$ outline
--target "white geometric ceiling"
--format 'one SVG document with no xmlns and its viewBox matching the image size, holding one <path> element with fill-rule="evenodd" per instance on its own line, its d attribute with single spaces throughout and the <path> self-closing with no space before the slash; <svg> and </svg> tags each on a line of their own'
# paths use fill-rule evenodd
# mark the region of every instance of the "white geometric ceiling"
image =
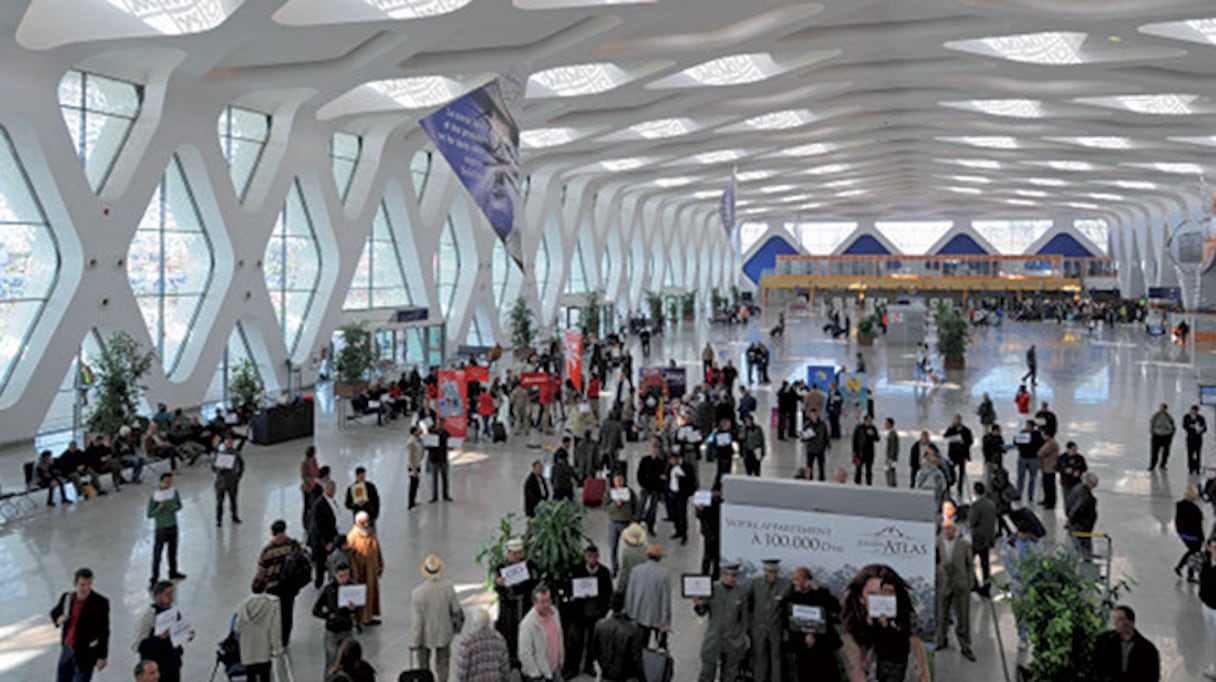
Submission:
<svg viewBox="0 0 1216 682">
<path fill-rule="evenodd" d="M 1194 195 L 1200 173 L 1216 171 L 1216 4 L 1191 0 L 854 0 L 801 3 L 760 0 L 296 0 L 31 0 L 26 10 L 3 9 L 17 24 L 17 43 L 25 49 L 67 51 L 114 77 L 147 70 L 148 48 L 177 48 L 187 55 L 179 68 L 231 84 L 233 101 L 253 102 L 289 91 L 306 101 L 301 111 L 329 126 L 354 132 L 396 124 L 402 134 L 420 135 L 415 122 L 440 102 L 501 76 L 509 82 L 522 128 L 525 172 L 542 168 L 670 201 L 712 207 L 732 168 L 738 168 L 750 218 L 812 213 L 842 217 L 1006 213 L 1029 217 L 1081 210 L 1118 212 L 1162 194 Z"/>
</svg>

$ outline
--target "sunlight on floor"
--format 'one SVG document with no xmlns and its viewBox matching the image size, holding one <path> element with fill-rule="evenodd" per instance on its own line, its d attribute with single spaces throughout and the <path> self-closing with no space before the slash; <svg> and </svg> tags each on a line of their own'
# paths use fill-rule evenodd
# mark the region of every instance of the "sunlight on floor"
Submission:
<svg viewBox="0 0 1216 682">
<path fill-rule="evenodd" d="M 34 615 L 16 623 L 0 627 L 0 678 L 7 672 L 15 669 L 58 644 L 58 630 L 42 616 Z"/>
</svg>

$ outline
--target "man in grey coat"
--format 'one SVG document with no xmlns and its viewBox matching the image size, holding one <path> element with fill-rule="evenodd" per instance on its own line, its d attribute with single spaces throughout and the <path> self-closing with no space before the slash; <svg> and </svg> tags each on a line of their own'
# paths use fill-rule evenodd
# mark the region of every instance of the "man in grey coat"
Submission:
<svg viewBox="0 0 1216 682">
<path fill-rule="evenodd" d="M 244 462 L 239 450 L 235 447 L 231 438 L 226 438 L 222 444 L 213 461 L 212 468 L 215 475 L 216 507 L 216 527 L 222 526 L 223 504 L 226 495 L 230 505 L 231 517 L 233 524 L 241 524 L 238 514 L 237 497 L 239 483 L 244 471 Z"/>
<path fill-rule="evenodd" d="M 714 682 L 721 667 L 721 680 L 737 680 L 739 668 L 748 650 L 747 625 L 743 607 L 744 601 L 743 591 L 738 585 L 740 568 L 738 564 L 722 564 L 721 569 L 722 575 L 720 581 L 713 586 L 712 596 L 707 599 L 698 597 L 694 599 L 694 609 L 698 616 L 709 615 L 709 622 L 705 632 L 701 650 L 701 670 L 697 682 Z"/>
<path fill-rule="evenodd" d="M 432 670 L 439 680 L 448 680 L 451 643 L 456 633 L 463 627 L 464 614 L 452 582 L 442 579 L 445 567 L 444 562 L 432 553 L 422 563 L 420 569 L 425 581 L 414 589 L 411 596 L 412 610 L 410 638 L 410 648 L 417 653 L 419 668 Z M 431 651 L 435 651 L 435 666 L 431 668 Z"/>
<path fill-rule="evenodd" d="M 626 610 L 646 632 L 646 642 L 649 643 L 651 634 L 656 634 L 659 648 L 666 648 L 667 636 L 671 622 L 671 577 L 669 569 L 661 565 L 663 551 L 660 545 L 650 544 L 646 551 L 648 561 L 637 566 L 631 571 L 626 592 Z"/>
<path fill-rule="evenodd" d="M 763 571 L 761 575 L 753 577 L 746 588 L 746 612 L 752 647 L 752 669 L 755 682 L 783 682 L 785 678 L 782 673 L 782 626 L 789 594 L 792 588 L 789 579 L 780 576 L 780 561 L 776 559 L 763 560 Z"/>
<path fill-rule="evenodd" d="M 953 620 L 962 656 L 972 662 L 976 660 L 970 645 L 970 592 L 974 579 L 970 543 L 959 535 L 956 524 L 946 522 L 943 526 L 936 545 L 936 614 L 937 630 L 935 651 L 944 651 L 948 645 L 948 615 L 953 611 Z"/>
<path fill-rule="evenodd" d="M 998 513 L 995 501 L 988 495 L 985 486 L 982 482 L 976 482 L 973 487 L 975 501 L 971 504 L 967 519 L 972 541 L 972 550 L 975 556 L 979 557 L 982 580 L 977 581 L 975 591 L 986 597 L 990 594 L 990 552 L 995 542 L 998 519 Z"/>
</svg>

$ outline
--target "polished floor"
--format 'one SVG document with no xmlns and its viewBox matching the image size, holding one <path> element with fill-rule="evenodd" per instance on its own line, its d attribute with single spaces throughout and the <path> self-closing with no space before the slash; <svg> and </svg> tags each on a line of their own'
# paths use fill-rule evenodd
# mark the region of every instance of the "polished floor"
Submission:
<svg viewBox="0 0 1216 682">
<path fill-rule="evenodd" d="M 1216 351 L 1201 345 L 1194 356 L 1128 326 L 1088 333 L 1076 325 L 1013 324 L 977 332 L 965 371 L 953 373 L 936 389 L 913 381 L 914 348 L 878 344 L 865 350 L 869 373 L 876 383 L 876 414 L 894 417 L 907 445 L 922 426 L 940 435 L 952 414 L 961 413 L 971 424 L 980 395 L 989 392 L 1007 429 L 1017 423 L 1013 399 L 1027 345 L 1037 343 L 1041 377 L 1035 398 L 1049 401 L 1061 419 L 1060 440 L 1076 440 L 1100 478 L 1098 529 L 1114 537 L 1115 574 L 1135 582 L 1126 601 L 1138 609 L 1140 630 L 1159 646 L 1164 680 L 1195 680 L 1216 653 L 1213 633 L 1205 630 L 1195 587 L 1177 579 L 1171 569 L 1183 549 L 1172 529 L 1173 506 L 1187 483 L 1182 445 L 1176 444 L 1168 474 L 1146 472 L 1149 414 L 1159 402 L 1168 402 L 1177 417 L 1197 398 L 1197 384 L 1216 381 Z M 405 511 L 404 423 L 337 430 L 332 412 L 318 415 L 317 445 L 322 463 L 332 465 L 343 490 L 357 465 L 365 465 L 384 498 L 380 530 L 386 566 L 383 582 L 384 625 L 360 636 L 368 657 L 386 681 L 408 666 L 408 593 L 421 579 L 417 568 L 427 553 L 439 553 L 467 601 L 485 600 L 479 588 L 486 572 L 473 561 L 477 548 L 507 511 L 522 511 L 522 481 L 538 451 L 527 449 L 521 439 L 460 454 L 452 471 L 453 504 L 424 505 L 413 514 Z M 0 527 L 0 680 L 51 680 L 57 653 L 56 633 L 46 615 L 78 566 L 90 566 L 97 575 L 95 588 L 112 600 L 111 666 L 98 680 L 127 680 L 135 657 L 128 649 L 136 614 L 146 605 L 153 532 L 144 516 L 149 483 L 72 507 L 39 508 Z M 274 519 L 287 518 L 291 535 L 301 535 L 297 467 L 306 441 L 246 449 L 248 471 L 239 494 L 244 525 L 215 528 L 212 477 L 204 467 L 186 470 L 177 483 L 184 500 L 180 565 L 189 578 L 178 585 L 178 605 L 199 635 L 186 647 L 184 680 L 208 680 L 214 661 L 214 645 L 224 634 L 235 605 L 246 595 L 258 552 Z M 815 321 L 791 319 L 784 338 L 774 341 L 773 377 L 801 375 L 806 364 L 843 363 L 852 366 L 857 346 L 825 339 Z M 692 328 L 688 326 L 655 341 L 652 357 L 657 362 L 673 358 L 694 369 L 706 338 L 740 365 L 746 344 L 761 337 L 760 328 Z M 1001 659 L 987 602 L 972 601 L 976 664 L 962 660 L 955 648 L 937 657 L 938 680 L 1000 680 Z M 321 679 L 321 623 L 309 615 L 314 593 L 310 587 L 300 594 L 290 656 L 295 680 Z M 677 599 L 672 647 L 679 681 L 694 679 L 699 668 L 700 622 L 689 604 Z M 701 548 L 698 536 L 685 547 L 670 544 L 670 527 L 659 527 L 659 541 L 666 546 L 673 574 L 697 570 Z M 777 443 L 764 464 L 765 476 L 790 477 L 802 456 L 792 443 Z M 28 449 L 9 449 L 0 455 L 0 482 L 20 481 L 20 462 L 33 456 Z M 1013 662 L 1013 627 L 1007 604 L 997 601 L 998 631 Z M 591 538 L 606 544 L 608 527 L 603 511 L 590 511 L 586 529 Z M 762 387 L 760 414 L 767 416 L 773 393 Z M 837 446 L 828 466 L 846 464 L 845 448 Z M 1211 463 L 1216 443 L 1205 444 L 1205 463 Z M 1049 531 L 1055 533 L 1063 521 L 1048 520 Z M 900 483 L 907 486 L 905 467 L 900 466 Z M 642 449 L 633 445 L 628 454 L 635 459 Z"/>
</svg>

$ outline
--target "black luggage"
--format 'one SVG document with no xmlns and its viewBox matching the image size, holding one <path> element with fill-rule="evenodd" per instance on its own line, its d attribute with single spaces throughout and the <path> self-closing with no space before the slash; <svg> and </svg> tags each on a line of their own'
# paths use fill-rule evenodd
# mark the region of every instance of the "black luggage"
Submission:
<svg viewBox="0 0 1216 682">
<path fill-rule="evenodd" d="M 507 441 L 507 433 L 504 424 L 500 421 L 495 421 L 492 425 L 492 441 L 496 443 Z"/>
<path fill-rule="evenodd" d="M 647 648 L 643 652 L 642 658 L 644 682 L 671 682 L 674 677 L 674 662 L 671 656 L 667 651 Z"/>
<path fill-rule="evenodd" d="M 1045 536 L 1046 530 L 1041 521 L 1031 509 L 1024 507 L 1009 511 L 1009 517 L 1016 529 L 1025 530 L 1037 539 L 1040 539 Z"/>
</svg>

